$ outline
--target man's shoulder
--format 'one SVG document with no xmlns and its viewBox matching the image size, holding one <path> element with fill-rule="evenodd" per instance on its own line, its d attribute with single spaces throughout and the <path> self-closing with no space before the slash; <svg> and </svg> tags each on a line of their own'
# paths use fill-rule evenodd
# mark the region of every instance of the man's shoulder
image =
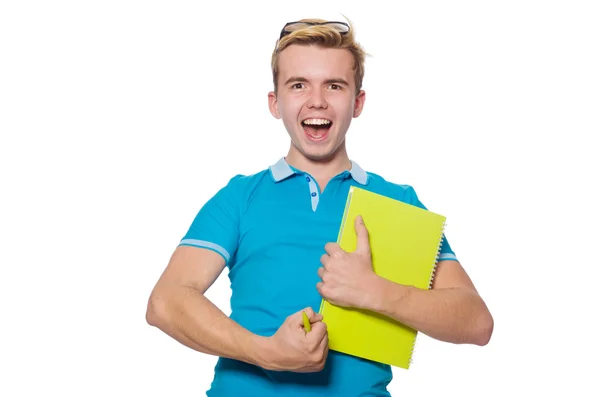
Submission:
<svg viewBox="0 0 600 397">
<path fill-rule="evenodd" d="M 240 173 L 236 174 L 230 178 L 224 188 L 228 190 L 232 190 L 236 191 L 240 193 L 250 190 L 257 186 L 266 179 L 270 177 L 270 173 L 268 168 L 252 173 Z"/>
<path fill-rule="evenodd" d="M 383 194 L 399 200 L 406 201 L 410 198 L 410 202 L 416 194 L 412 185 L 404 183 L 393 182 L 374 172 L 366 171 L 369 177 L 368 188 L 377 193 Z"/>
<path fill-rule="evenodd" d="M 405 190 L 409 189 L 413 189 L 412 185 L 404 183 L 400 183 L 389 180 L 377 173 L 370 171 L 366 171 L 369 176 L 369 183 L 373 183 L 379 185 L 384 185 L 389 186 L 394 189 Z"/>
</svg>

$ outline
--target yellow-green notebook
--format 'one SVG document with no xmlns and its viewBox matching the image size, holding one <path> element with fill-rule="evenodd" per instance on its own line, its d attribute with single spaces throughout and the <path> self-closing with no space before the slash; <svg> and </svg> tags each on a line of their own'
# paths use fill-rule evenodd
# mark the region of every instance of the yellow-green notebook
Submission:
<svg viewBox="0 0 600 397">
<path fill-rule="evenodd" d="M 361 215 L 368 230 L 374 270 L 377 274 L 396 283 L 414 286 L 423 289 L 430 289 L 442 241 L 446 217 L 400 201 L 356 187 L 351 187 L 349 192 L 337 242 L 346 251 L 355 251 L 357 239 L 354 224 L 355 216 Z M 407 369 L 411 362 L 417 331 L 385 316 L 369 311 L 336 306 L 323 299 L 320 311 L 327 326 L 329 339 L 329 349 L 371 360 Z"/>
</svg>

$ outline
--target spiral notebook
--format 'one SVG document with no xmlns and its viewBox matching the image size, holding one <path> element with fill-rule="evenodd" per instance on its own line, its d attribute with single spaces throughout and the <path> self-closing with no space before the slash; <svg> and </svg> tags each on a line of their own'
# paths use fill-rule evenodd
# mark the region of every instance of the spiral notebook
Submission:
<svg viewBox="0 0 600 397">
<path fill-rule="evenodd" d="M 368 230 L 374 270 L 377 274 L 396 283 L 414 286 L 423 289 L 430 289 L 432 283 L 442 241 L 446 217 L 415 206 L 353 186 L 350 188 L 337 242 L 345 251 L 355 251 L 357 241 L 354 222 L 357 215 L 361 215 Z M 417 335 L 417 331 L 386 316 L 370 311 L 336 306 L 323 299 L 319 310 L 327 326 L 329 339 L 329 349 L 374 361 L 406 369 L 410 366 Z"/>
</svg>

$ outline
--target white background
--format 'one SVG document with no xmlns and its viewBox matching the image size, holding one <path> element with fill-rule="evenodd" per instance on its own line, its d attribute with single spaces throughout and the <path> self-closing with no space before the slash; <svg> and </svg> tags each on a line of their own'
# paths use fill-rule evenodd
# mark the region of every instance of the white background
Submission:
<svg viewBox="0 0 600 397">
<path fill-rule="evenodd" d="M 448 217 L 448 239 L 496 318 L 494 336 L 487 347 L 448 345 L 420 335 L 411 370 L 393 370 L 392 395 L 521 396 L 555 394 L 597 396 L 598 318 L 599 235 L 597 138 L 600 132 L 600 15 L 594 1 L 412 2 L 392 6 L 382 2 L 211 2 L 210 7 L 194 1 L 57 1 L 51 2 L 7 1 L 0 4 L 0 308 L 1 396 L 124 396 L 203 395 L 211 380 L 216 359 L 186 348 L 145 322 L 147 297 L 200 206 L 235 174 L 257 173 L 287 153 L 288 138 L 282 124 L 268 113 L 267 94 L 271 88 L 270 54 L 283 23 L 305 17 L 348 18 L 355 24 L 358 39 L 369 53 L 364 84 L 368 99 L 363 114 L 353 122 L 348 138 L 349 153 L 361 166 L 394 182 L 412 184 L 427 207 Z M 225 272 L 207 295 L 229 313 L 228 279 Z"/>
</svg>

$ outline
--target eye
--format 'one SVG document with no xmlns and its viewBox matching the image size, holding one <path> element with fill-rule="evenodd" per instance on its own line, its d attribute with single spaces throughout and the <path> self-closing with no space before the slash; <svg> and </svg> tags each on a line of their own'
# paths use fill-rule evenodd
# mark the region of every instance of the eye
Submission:
<svg viewBox="0 0 600 397">
<path fill-rule="evenodd" d="M 293 84 L 291 88 L 294 89 L 299 89 L 303 88 L 303 84 L 301 83 L 297 83 Z"/>
<path fill-rule="evenodd" d="M 330 84 L 329 87 L 330 89 L 335 90 L 341 90 L 342 88 L 342 87 L 336 84 Z"/>
</svg>

